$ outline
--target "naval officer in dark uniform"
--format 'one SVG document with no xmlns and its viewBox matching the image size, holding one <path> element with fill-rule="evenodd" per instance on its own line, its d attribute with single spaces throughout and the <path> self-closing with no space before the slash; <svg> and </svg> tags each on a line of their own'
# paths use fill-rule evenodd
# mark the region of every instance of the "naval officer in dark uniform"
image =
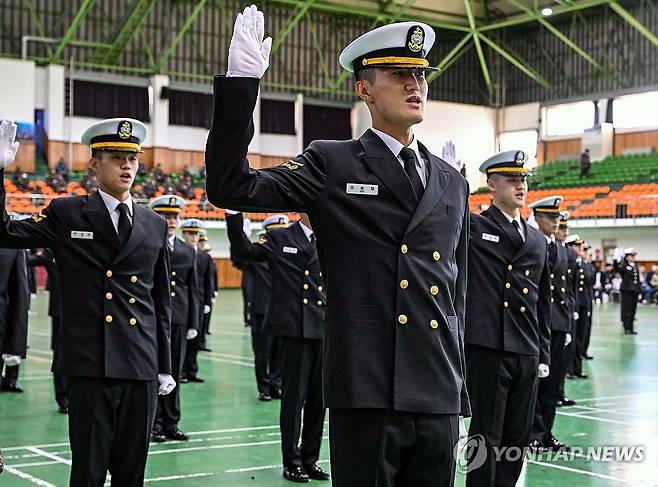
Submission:
<svg viewBox="0 0 658 487">
<path fill-rule="evenodd" d="M 324 332 L 326 293 L 319 262 L 314 234 L 307 216 L 303 214 L 300 221 L 288 227 L 271 230 L 256 243 L 251 243 L 244 233 L 242 215 L 228 211 L 227 228 L 232 250 L 239 259 L 245 261 L 267 261 L 270 267 L 272 288 L 270 301 L 263 322 L 263 332 L 279 338 L 280 343 L 282 388 L 280 422 L 284 477 L 294 482 L 305 482 L 310 479 L 327 480 L 330 476 L 317 465 L 322 440 L 325 412 L 322 401 L 322 343 Z"/>
<path fill-rule="evenodd" d="M 171 346 L 172 376 L 177 383 L 181 383 L 181 376 L 188 340 L 192 340 L 198 335 L 199 325 L 199 314 L 195 250 L 176 236 L 176 232 L 181 224 L 180 215 L 185 206 L 184 200 L 178 195 L 163 195 L 150 201 L 148 207 L 167 221 L 167 243 L 169 254 L 171 279 L 170 284 L 171 290 L 170 294 L 172 310 L 171 323 Z M 163 442 L 167 440 L 186 441 L 190 438 L 178 428 L 181 417 L 180 388 L 176 387 L 170 394 L 158 398 L 158 409 L 152 434 L 152 442 Z"/>
<path fill-rule="evenodd" d="M 560 398 L 560 385 L 565 364 L 565 347 L 570 338 L 572 319 L 571 305 L 568 294 L 567 283 L 568 256 L 566 247 L 556 240 L 555 235 L 559 229 L 561 196 L 555 195 L 534 202 L 528 206 L 533 210 L 538 229 L 545 237 L 548 244 L 548 258 L 550 273 L 551 305 L 551 316 L 550 375 L 539 381 L 529 445 L 533 450 L 551 449 L 556 450 L 569 449 L 553 435 L 552 430 L 555 418 L 557 402 Z"/>
<path fill-rule="evenodd" d="M 252 114 L 257 98 L 260 78 L 267 68 L 270 39 L 263 41 L 264 24 L 262 15 L 253 5 L 238 16 L 230 48 L 227 76 L 215 76 L 213 123 L 206 147 L 207 195 L 214 205 L 244 211 L 296 211 L 308 213 L 315 235 L 328 294 L 324 343 L 323 382 L 324 405 L 330 409 L 330 440 L 333 487 L 395 486 L 436 487 L 453 485 L 455 472 L 454 447 L 459 437 L 459 415 L 471 415 L 465 381 L 463 341 L 468 235 L 468 184 L 458 171 L 429 152 L 413 135 L 412 126 L 423 121 L 427 93 L 426 70 L 431 69 L 426 56 L 435 41 L 433 28 L 419 22 L 406 22 L 379 27 L 352 42 L 340 56 L 341 66 L 355 75 L 355 90 L 371 112 L 373 126 L 358 139 L 345 141 L 315 141 L 300 155 L 271 169 L 251 170 L 245 154 L 253 134 Z"/>
<path fill-rule="evenodd" d="M 549 376 L 550 354 L 550 278 L 546 237 L 525 222 L 519 211 L 525 204 L 527 188 L 525 163 L 528 155 L 521 151 L 506 151 L 491 157 L 479 167 L 487 177 L 487 184 L 493 196 L 493 205 L 479 215 L 471 214 L 468 291 L 466 310 L 466 352 L 467 380 L 473 413 L 469 436 L 482 435 L 487 451 L 486 462 L 478 468 L 468 471 L 466 486 L 483 486 L 512 485 L 518 480 L 523 464 L 523 456 L 514 461 L 504 456 L 500 460 L 495 459 L 494 447 L 524 447 L 528 445 L 538 379 Z"/>
<path fill-rule="evenodd" d="M 75 196 L 54 199 L 46 209 L 26 220 L 9 222 L 5 209 L 5 189 L 0 190 L 0 246 L 15 248 L 51 248 L 58 264 L 62 285 L 62 318 L 57 358 L 52 371 L 68 376 L 69 410 L 69 435 L 72 453 L 70 486 L 104 486 L 108 469 L 113 487 L 142 486 L 151 430 L 157 404 L 157 395 L 169 393 L 176 385 L 171 376 L 169 269 L 166 242 L 166 224 L 158 215 L 133 203 L 129 192 L 137 170 L 141 143 L 146 135 L 146 125 L 134 119 L 109 119 L 92 125 L 82 136 L 82 142 L 92 148 L 90 167 L 98 176 L 100 190 L 89 196 Z M 13 146 L 16 128 L 3 123 L 0 127 L 0 155 L 6 145 Z M 0 179 L 5 175 L 1 168 Z"/>
<path fill-rule="evenodd" d="M 207 229 L 203 228 L 199 232 L 199 240 L 198 249 L 209 256 L 208 265 L 207 278 L 199 278 L 204 282 L 209 282 L 209 288 L 211 292 L 210 305 L 210 310 L 206 313 L 204 312 L 200 330 L 200 350 L 205 351 L 211 351 L 207 346 L 207 336 L 210 335 L 210 324 L 213 306 L 219 294 L 219 288 L 217 274 L 217 267 L 215 262 L 211 255 L 211 248 L 208 239 Z"/>
<path fill-rule="evenodd" d="M 624 259 L 615 263 L 615 270 L 620 273 L 622 279 L 620 288 L 621 294 L 621 319 L 625 335 L 636 335 L 637 333 L 634 329 L 634 325 L 635 317 L 639 295 L 641 294 L 641 283 L 639 269 L 635 263 L 636 253 L 635 249 L 631 247 L 624 250 Z"/>
<path fill-rule="evenodd" d="M 574 288 L 576 307 L 575 320 L 573 326 L 573 340 L 567 354 L 567 379 L 574 379 L 579 378 L 584 379 L 589 378 L 582 370 L 582 363 L 584 342 L 588 326 L 591 326 L 594 276 L 594 269 L 588 261 L 587 252 L 584 248 L 586 242 L 577 235 L 570 235 L 565 242 L 577 253 L 576 266 L 574 273 Z"/>
</svg>

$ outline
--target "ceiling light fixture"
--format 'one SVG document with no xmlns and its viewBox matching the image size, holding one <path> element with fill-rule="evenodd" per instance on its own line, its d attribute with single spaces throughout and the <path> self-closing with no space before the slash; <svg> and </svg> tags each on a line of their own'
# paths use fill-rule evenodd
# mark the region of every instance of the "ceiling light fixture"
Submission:
<svg viewBox="0 0 658 487">
<path fill-rule="evenodd" d="M 547 7 L 541 10 L 541 14 L 544 16 L 548 16 L 552 15 L 553 11 L 551 8 Z"/>
</svg>

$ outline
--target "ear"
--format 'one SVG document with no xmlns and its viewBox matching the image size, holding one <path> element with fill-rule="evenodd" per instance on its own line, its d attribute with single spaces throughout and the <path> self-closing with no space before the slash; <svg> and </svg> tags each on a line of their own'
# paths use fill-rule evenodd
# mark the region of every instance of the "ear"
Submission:
<svg viewBox="0 0 658 487">
<path fill-rule="evenodd" d="M 89 167 L 96 173 L 98 173 L 98 169 L 97 167 L 99 163 L 99 161 L 97 158 L 91 157 L 89 161 Z"/>
<path fill-rule="evenodd" d="M 355 90 L 358 96 L 363 100 L 367 102 L 371 100 L 370 89 L 370 83 L 366 80 L 358 80 L 355 85 Z"/>
<path fill-rule="evenodd" d="M 487 178 L 487 186 L 488 188 L 492 193 L 495 192 L 496 188 L 495 181 L 494 183 L 494 178 L 491 176 Z"/>
</svg>

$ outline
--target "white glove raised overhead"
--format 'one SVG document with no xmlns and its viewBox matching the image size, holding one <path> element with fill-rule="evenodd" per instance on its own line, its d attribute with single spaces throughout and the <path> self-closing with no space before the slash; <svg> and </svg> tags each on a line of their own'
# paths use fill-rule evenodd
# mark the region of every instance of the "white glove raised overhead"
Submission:
<svg viewBox="0 0 658 487">
<path fill-rule="evenodd" d="M 572 335 L 570 333 L 566 333 L 565 340 L 565 346 L 568 346 L 572 341 Z"/>
<path fill-rule="evenodd" d="M 198 335 L 198 331 L 195 329 L 191 328 L 187 330 L 187 332 L 186 336 L 187 340 L 191 340 L 197 337 Z"/>
<path fill-rule="evenodd" d="M 211 309 L 210 305 L 204 305 L 203 313 L 206 314 L 210 313 Z"/>
<path fill-rule="evenodd" d="M 166 395 L 173 391 L 176 386 L 176 383 L 173 378 L 170 374 L 158 374 L 159 387 L 158 394 L 161 395 Z"/>
<path fill-rule="evenodd" d="M 548 377 L 550 372 L 549 367 L 547 364 L 539 364 L 538 369 L 538 376 L 540 379 Z"/>
<path fill-rule="evenodd" d="M 238 14 L 234 26 L 234 30 L 229 49 L 227 77 L 241 77 L 262 78 L 269 65 L 269 58 L 272 45 L 272 37 L 264 38 L 264 14 L 254 5 L 245 8 L 243 12 Z"/>
<path fill-rule="evenodd" d="M 17 128 L 16 124 L 10 120 L 5 120 L 0 123 L 0 170 L 5 168 L 14 161 L 19 145 L 15 140 Z"/>
<path fill-rule="evenodd" d="M 2 354 L 2 359 L 6 366 L 16 366 L 20 364 L 22 360 L 20 356 L 16 355 L 8 354 Z"/>
</svg>

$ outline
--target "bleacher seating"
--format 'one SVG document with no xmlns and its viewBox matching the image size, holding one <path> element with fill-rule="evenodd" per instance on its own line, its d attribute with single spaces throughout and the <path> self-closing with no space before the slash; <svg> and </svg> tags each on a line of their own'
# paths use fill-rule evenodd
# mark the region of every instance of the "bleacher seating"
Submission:
<svg viewBox="0 0 658 487">
<path fill-rule="evenodd" d="M 531 188 L 552 188 L 577 186 L 608 185 L 626 183 L 638 183 L 658 181 L 658 153 L 651 153 L 647 154 L 637 154 L 609 157 L 597 162 L 593 162 L 588 177 L 580 178 L 580 162 L 576 159 L 562 161 L 548 162 L 538 167 L 530 174 L 529 183 Z"/>
</svg>

